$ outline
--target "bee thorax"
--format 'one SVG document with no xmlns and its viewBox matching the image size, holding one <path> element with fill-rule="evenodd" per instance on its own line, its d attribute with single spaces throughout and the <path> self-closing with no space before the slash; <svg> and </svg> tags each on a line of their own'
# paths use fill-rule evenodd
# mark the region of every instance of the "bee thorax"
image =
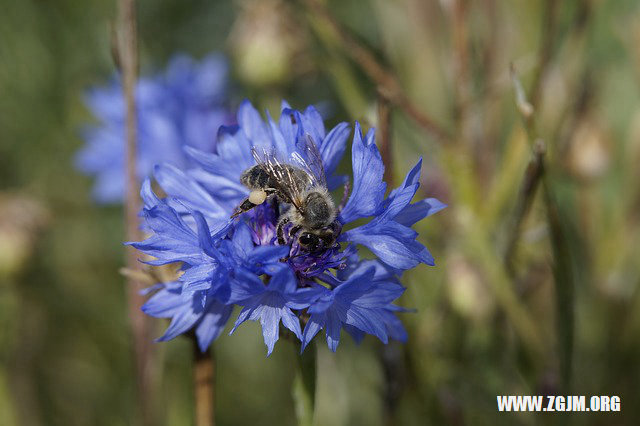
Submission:
<svg viewBox="0 0 640 426">
<path fill-rule="evenodd" d="M 326 193 L 313 191 L 307 194 L 305 201 L 305 209 L 304 220 L 307 226 L 313 229 L 320 229 L 332 223 L 335 218 L 335 208 L 331 199 Z"/>
</svg>

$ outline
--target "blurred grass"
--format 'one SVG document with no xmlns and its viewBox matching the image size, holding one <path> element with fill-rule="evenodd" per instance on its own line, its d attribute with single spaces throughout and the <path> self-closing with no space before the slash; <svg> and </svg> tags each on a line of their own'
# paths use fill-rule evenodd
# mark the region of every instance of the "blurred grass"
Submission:
<svg viewBox="0 0 640 426">
<path fill-rule="evenodd" d="M 376 0 L 329 1 L 331 13 L 397 75 L 403 89 L 422 110 L 455 134 L 452 139 L 438 143 L 398 108 L 392 109 L 392 154 L 396 184 L 420 155 L 424 157 L 422 196 L 438 196 L 451 207 L 416 226 L 437 260 L 437 268 L 420 267 L 405 274 L 403 305 L 418 309 L 402 318 L 409 331 L 409 344 L 399 347 L 402 380 L 392 412 L 385 412 L 386 379 L 380 343 L 368 338 L 360 348 L 345 338 L 337 354 L 320 349 L 317 424 L 347 425 L 406 424 L 633 424 L 640 415 L 639 379 L 640 331 L 639 201 L 640 113 L 638 84 L 640 80 L 640 9 L 634 0 L 556 2 L 554 27 L 544 24 L 546 2 Z M 48 224 L 31 231 L 32 252 L 26 263 L 0 275 L 0 424 L 107 425 L 129 424 L 135 410 L 123 282 L 117 271 L 122 263 L 121 209 L 94 207 L 88 197 L 91 181 L 73 171 L 70 158 L 82 143 L 77 129 L 91 117 L 80 101 L 84 88 L 104 82 L 113 72 L 108 28 L 116 7 L 107 2 L 59 0 L 54 2 L 8 2 L 0 18 L 0 192 L 32 197 L 49 213 Z M 317 16 L 307 14 L 301 2 L 273 0 L 271 10 L 295 25 L 277 29 L 273 44 L 287 39 L 285 54 L 278 56 L 287 72 L 262 81 L 234 71 L 237 103 L 245 93 L 262 106 L 276 107 L 284 96 L 296 107 L 328 101 L 331 122 L 356 119 L 375 126 L 376 87 L 339 40 L 332 38 Z M 294 412 L 290 389 L 295 351 L 287 341 L 280 342 L 271 358 L 266 360 L 258 326 L 251 323 L 213 345 L 218 361 L 218 424 L 294 424 Z M 172 53 L 181 50 L 198 56 L 215 49 L 226 49 L 237 65 L 250 42 L 263 37 L 260 26 L 243 26 L 257 32 L 239 40 L 228 35 L 252 5 L 250 1 L 140 1 L 139 6 L 142 71 L 162 66 Z M 534 83 L 544 31 L 555 34 L 535 107 L 536 135 L 546 141 L 546 182 L 558 214 L 550 226 L 545 199 L 540 187 L 523 224 L 511 275 L 504 266 L 502 250 L 530 154 L 530 141 L 516 109 L 508 65 L 513 62 L 527 91 Z M 622 413 L 590 415 L 497 414 L 495 395 L 558 393 L 621 396 Z M 163 354 L 161 417 L 170 425 L 192 424 L 189 341 L 179 339 L 156 346 Z M 455 17 L 456 5 L 466 5 L 466 12 Z M 454 43 L 455 30 L 462 35 L 463 44 Z M 261 62 L 253 63 L 259 76 Z"/>
</svg>

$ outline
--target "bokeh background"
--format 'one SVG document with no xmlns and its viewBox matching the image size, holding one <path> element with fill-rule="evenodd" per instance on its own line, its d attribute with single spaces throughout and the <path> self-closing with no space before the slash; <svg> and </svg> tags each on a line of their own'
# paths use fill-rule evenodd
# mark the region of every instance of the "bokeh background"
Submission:
<svg viewBox="0 0 640 426">
<path fill-rule="evenodd" d="M 402 277 L 408 289 L 400 303 L 417 311 L 402 318 L 409 331 L 409 343 L 384 346 L 369 336 L 359 347 L 346 337 L 335 354 L 319 349 L 318 425 L 531 424 L 636 425 L 640 416 L 640 102 L 640 6 L 635 0 L 515 1 L 483 0 L 348 0 L 316 2 L 328 15 L 308 6 L 315 2 L 275 0 L 140 0 L 138 6 L 141 73 L 161 69 L 174 52 L 186 52 L 198 58 L 215 49 L 229 53 L 235 106 L 245 97 L 274 112 L 284 97 L 294 106 L 321 105 L 329 123 L 359 120 L 367 126 L 380 126 L 379 103 L 387 105 L 386 88 L 344 35 L 352 38 L 395 77 L 416 108 L 442 126 L 447 136 L 438 137 L 414 120 L 406 104 L 390 102 L 390 178 L 397 183 L 420 155 L 424 157 L 422 196 L 436 196 L 450 207 L 417 225 L 422 239 L 436 257 L 437 267 L 420 266 Z M 121 207 L 97 207 L 90 199 L 91 180 L 73 170 L 72 157 L 82 145 L 79 128 L 94 120 L 81 99 L 87 87 L 106 83 L 114 71 L 109 28 L 116 15 L 116 3 L 99 0 L 3 1 L 0 17 L 0 425 L 134 425 L 136 409 L 132 355 L 122 275 L 124 230 Z M 296 351 L 288 341 L 281 341 L 267 360 L 258 324 L 250 323 L 213 344 L 218 364 L 217 417 L 218 425 L 296 424 L 291 388 Z M 153 346 L 162 360 L 155 372 L 159 392 L 156 423 L 170 425 L 193 424 L 190 341 L 181 338 Z M 622 412 L 593 414 L 497 413 L 496 396 L 506 394 L 620 395 Z M 528 182 L 541 169 L 542 177 L 530 192 Z M 534 154 L 543 142 L 547 154 Z M 526 97 L 516 97 L 519 82 Z M 157 320 L 158 336 L 166 324 Z"/>
</svg>

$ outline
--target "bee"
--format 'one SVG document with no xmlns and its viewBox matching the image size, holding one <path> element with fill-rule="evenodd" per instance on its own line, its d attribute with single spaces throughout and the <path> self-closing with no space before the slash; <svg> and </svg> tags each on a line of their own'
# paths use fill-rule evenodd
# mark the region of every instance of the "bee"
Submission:
<svg viewBox="0 0 640 426">
<path fill-rule="evenodd" d="M 308 134 L 298 142 L 298 152 L 291 154 L 291 161 L 281 161 L 276 152 L 263 150 L 261 154 L 253 147 L 252 154 L 257 164 L 243 172 L 240 178 L 241 183 L 251 191 L 249 195 L 236 209 L 231 218 L 235 217 L 263 203 L 270 197 L 274 197 L 280 202 L 286 204 L 286 211 L 279 216 L 276 232 L 279 244 L 286 244 L 285 225 L 292 224 L 288 231 L 289 240 L 297 236 L 297 241 L 302 248 L 312 253 L 317 253 L 333 246 L 341 230 L 341 225 L 337 218 L 337 210 L 328 190 L 321 156 L 311 138 Z"/>
</svg>

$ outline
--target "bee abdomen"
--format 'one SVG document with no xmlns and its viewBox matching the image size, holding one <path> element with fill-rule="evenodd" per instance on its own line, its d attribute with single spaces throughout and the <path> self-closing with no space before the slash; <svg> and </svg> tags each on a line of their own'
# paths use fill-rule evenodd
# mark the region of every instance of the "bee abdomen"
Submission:
<svg viewBox="0 0 640 426">
<path fill-rule="evenodd" d="M 267 171 L 265 171 L 261 165 L 256 165 L 246 170 L 241 176 L 240 180 L 243 185 L 250 189 L 260 189 L 273 188 L 277 186 L 279 182 L 273 182 L 273 179 Z M 310 182 L 308 175 L 303 171 L 291 165 L 279 165 L 275 167 L 278 172 L 289 177 L 290 180 L 293 181 L 301 187 L 306 187 Z M 280 182 L 280 184 L 289 184 L 293 182 Z"/>
<path fill-rule="evenodd" d="M 262 189 L 270 187 L 270 176 L 261 166 L 257 165 L 250 168 L 243 172 L 240 178 L 241 183 L 245 186 L 250 189 Z"/>
</svg>

